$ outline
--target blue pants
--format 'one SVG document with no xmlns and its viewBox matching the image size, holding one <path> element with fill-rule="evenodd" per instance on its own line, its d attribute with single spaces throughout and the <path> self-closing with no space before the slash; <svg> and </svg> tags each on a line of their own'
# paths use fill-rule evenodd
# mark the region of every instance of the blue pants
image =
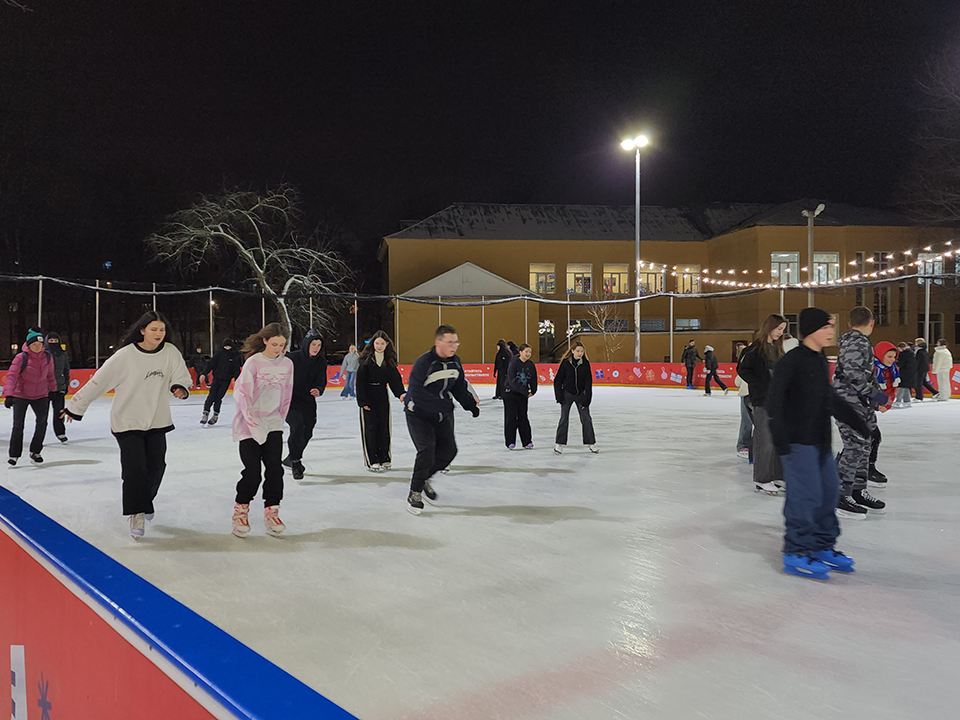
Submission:
<svg viewBox="0 0 960 720">
<path fill-rule="evenodd" d="M 783 510 L 785 521 L 784 554 L 804 554 L 824 550 L 833 549 L 840 532 L 836 511 L 839 494 L 839 480 L 835 461 L 830 450 L 814 446 L 791 444 L 791 454 L 781 456 L 786 487 L 786 497 Z"/>
<path fill-rule="evenodd" d="M 356 372 L 347 371 L 345 374 L 345 379 L 344 386 L 340 395 L 342 397 L 356 397 L 355 386 Z"/>
</svg>

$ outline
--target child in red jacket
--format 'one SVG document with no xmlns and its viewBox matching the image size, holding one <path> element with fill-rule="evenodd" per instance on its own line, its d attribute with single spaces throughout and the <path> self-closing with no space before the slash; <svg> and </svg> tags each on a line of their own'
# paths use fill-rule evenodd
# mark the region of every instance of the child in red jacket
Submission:
<svg viewBox="0 0 960 720">
<path fill-rule="evenodd" d="M 899 353 L 896 347 L 890 342 L 882 341 L 874 347 L 874 364 L 877 382 L 888 399 L 886 405 L 887 409 L 893 406 L 901 380 L 897 361 Z M 885 474 L 876 469 L 876 464 L 879 446 L 882 438 L 878 427 L 872 434 L 871 451 L 869 459 L 868 483 L 876 487 L 885 487 L 888 480 Z"/>
</svg>

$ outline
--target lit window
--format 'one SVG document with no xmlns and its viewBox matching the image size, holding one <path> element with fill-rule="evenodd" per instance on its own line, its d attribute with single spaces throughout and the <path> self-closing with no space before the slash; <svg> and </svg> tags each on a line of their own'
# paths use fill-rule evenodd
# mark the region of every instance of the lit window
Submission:
<svg viewBox="0 0 960 720">
<path fill-rule="evenodd" d="M 646 294 L 663 293 L 663 280 L 664 276 L 662 272 L 648 272 L 640 271 L 641 294 Z"/>
<path fill-rule="evenodd" d="M 555 264 L 530 264 L 529 269 L 529 289 L 533 292 L 544 295 L 556 294 L 555 273 Z"/>
<path fill-rule="evenodd" d="M 771 254 L 771 268 L 770 275 L 772 283 L 781 284 L 795 284 L 800 282 L 799 273 L 799 253 L 795 252 L 776 252 Z"/>
<path fill-rule="evenodd" d="M 567 271 L 566 288 L 568 294 L 572 293 L 577 294 L 590 294 L 592 291 L 592 264 L 567 264 Z"/>
<path fill-rule="evenodd" d="M 917 269 L 917 275 L 940 275 L 944 273 L 944 259 L 935 253 L 919 253 L 917 257 L 921 264 Z M 943 278 L 932 279 L 932 284 L 941 286 L 945 283 Z M 926 282 L 922 277 L 918 281 L 921 286 Z"/>
<path fill-rule="evenodd" d="M 677 267 L 676 276 L 677 293 L 701 293 L 700 265 L 686 265 Z"/>
<path fill-rule="evenodd" d="M 603 269 L 603 289 L 605 294 L 632 294 L 629 285 L 629 266 L 626 264 L 604 264 Z"/>
<path fill-rule="evenodd" d="M 814 252 L 814 281 L 820 283 L 825 283 L 829 281 L 838 279 L 840 276 L 839 253 L 835 252 Z"/>
</svg>

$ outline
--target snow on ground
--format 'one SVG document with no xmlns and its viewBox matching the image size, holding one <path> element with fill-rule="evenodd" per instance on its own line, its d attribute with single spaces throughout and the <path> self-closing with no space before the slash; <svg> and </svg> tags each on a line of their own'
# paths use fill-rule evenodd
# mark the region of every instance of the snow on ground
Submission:
<svg viewBox="0 0 960 720">
<path fill-rule="evenodd" d="M 226 398 L 222 423 L 212 429 L 198 424 L 203 395 L 174 403 L 174 421 L 156 519 L 139 545 L 132 542 L 121 514 L 118 450 L 108 430 L 109 399 L 95 402 L 84 422 L 68 426 L 69 444 L 48 444 L 42 468 L 22 463 L 0 477 L 6 487 L 364 720 L 519 718 L 862 718 L 947 717 L 953 713 L 955 669 L 960 661 L 960 623 L 957 618 L 960 494 L 955 464 L 960 402 L 925 404 L 882 416 L 881 468 L 891 477 L 890 487 L 875 492 L 889 503 L 888 514 L 845 523 L 839 547 L 856 559 L 858 573 L 818 583 L 779 573 L 782 500 L 753 493 L 748 464 L 735 456 L 740 399 L 689 391 L 597 387 L 593 407 L 601 454 L 572 444 L 560 458 L 551 449 L 559 409 L 546 387 L 530 403 L 536 449 L 510 452 L 503 447 L 501 405 L 483 387 L 480 419 L 458 411 L 459 455 L 450 474 L 436 481 L 442 504 L 415 518 L 404 510 L 414 452 L 395 403 L 394 470 L 378 476 L 363 469 L 356 404 L 331 393 L 321 398 L 315 439 L 306 452 L 307 477 L 301 486 L 288 477 L 281 516 L 289 529 L 282 540 L 265 536 L 260 515 L 251 514 L 252 535 L 243 540 L 230 536 L 233 490 L 241 469 L 236 444 L 231 441 L 232 398 Z M 571 442 L 579 438 L 579 422 L 571 418 Z"/>
</svg>

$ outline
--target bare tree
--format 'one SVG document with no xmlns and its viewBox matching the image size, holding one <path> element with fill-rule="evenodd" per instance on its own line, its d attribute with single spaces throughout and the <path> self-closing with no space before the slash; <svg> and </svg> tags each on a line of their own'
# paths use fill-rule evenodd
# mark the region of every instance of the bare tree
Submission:
<svg viewBox="0 0 960 720">
<path fill-rule="evenodd" d="M 2 0 L 5 4 L 14 8 L 20 10 L 24 12 L 32 12 L 32 9 L 16 0 Z"/>
<path fill-rule="evenodd" d="M 625 329 L 619 329 L 624 320 L 623 313 L 624 304 L 599 304 L 599 302 L 616 299 L 613 295 L 600 289 L 594 289 L 591 295 L 591 300 L 598 301 L 598 304 L 591 304 L 586 306 L 590 323 L 602 336 L 606 361 L 611 362 L 614 355 L 623 345 Z"/>
<path fill-rule="evenodd" d="M 287 331 L 306 326 L 310 296 L 318 297 L 313 307 L 314 326 L 329 330 L 333 320 L 329 298 L 321 302 L 319 297 L 343 291 L 352 274 L 338 253 L 330 248 L 332 229 L 323 226 L 307 237 L 300 232 L 301 215 L 299 194 L 292 185 L 283 184 L 261 193 L 234 189 L 212 197 L 203 196 L 192 206 L 168 217 L 163 228 L 146 239 L 156 258 L 187 273 L 195 273 L 205 266 L 221 266 L 230 263 L 274 305 Z"/>
</svg>

